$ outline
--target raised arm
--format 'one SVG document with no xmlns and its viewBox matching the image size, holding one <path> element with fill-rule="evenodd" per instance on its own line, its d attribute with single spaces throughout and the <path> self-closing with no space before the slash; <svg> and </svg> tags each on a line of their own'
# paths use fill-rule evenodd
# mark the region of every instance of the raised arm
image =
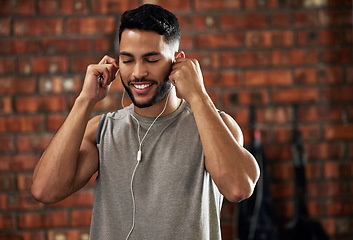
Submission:
<svg viewBox="0 0 353 240">
<path fill-rule="evenodd" d="M 92 110 L 96 103 L 105 97 L 118 69 L 116 61 L 112 58 L 105 56 L 99 64 L 90 65 L 87 70 L 83 88 L 68 116 L 65 121 L 48 146 L 35 168 L 33 176 L 32 195 L 39 201 L 46 203 L 54 203 L 62 200 L 85 185 L 90 178 L 98 170 L 98 153 L 95 138 L 100 116 L 97 116 L 89 120 Z M 102 83 L 98 83 L 97 79 L 98 75 L 103 77 Z"/>
<path fill-rule="evenodd" d="M 171 81 L 176 87 L 178 95 L 186 100 L 191 106 L 199 132 L 205 156 L 205 162 L 206 168 L 220 191 L 229 201 L 238 202 L 251 196 L 260 173 L 258 165 L 254 158 L 243 146 L 243 137 L 240 129 L 235 120 L 225 113 L 219 114 L 216 108 L 207 93 L 203 84 L 202 75 L 198 61 L 184 58 L 178 58 L 173 66 L 173 70 L 170 77 Z"/>
</svg>

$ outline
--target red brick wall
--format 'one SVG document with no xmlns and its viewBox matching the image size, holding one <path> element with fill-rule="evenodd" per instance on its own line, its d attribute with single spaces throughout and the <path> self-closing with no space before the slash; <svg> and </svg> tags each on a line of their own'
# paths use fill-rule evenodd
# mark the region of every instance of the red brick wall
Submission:
<svg viewBox="0 0 353 240">
<path fill-rule="evenodd" d="M 256 114 L 262 134 L 264 147 L 268 160 L 272 194 L 281 225 L 293 215 L 293 173 L 290 146 L 294 103 L 299 105 L 299 127 L 302 132 L 307 153 L 308 204 L 310 216 L 320 222 L 333 240 L 349 240 L 353 234 L 353 111 L 352 0 L 241 0 L 223 1 L 209 0 L 171 1 L 154 0 L 149 2 L 159 3 L 176 13 L 180 20 L 183 32 L 181 47 L 189 57 L 197 58 L 201 63 L 206 87 L 217 106 L 233 115 L 243 129 L 247 145 L 250 138 L 249 111 L 251 105 L 256 106 Z M 30 195 L 31 177 L 34 165 L 50 140 L 65 118 L 81 88 L 86 66 L 91 63 L 96 63 L 105 53 L 114 56 L 116 49 L 116 28 L 121 12 L 149 1 L 135 0 L 16 0 L 2 0 L 0 7 L 0 240 L 15 239 L 57 240 L 62 239 L 87 239 L 94 192 L 94 181 L 90 182 L 87 187 L 60 203 L 48 206 L 35 202 Z M 224 239 L 233 239 L 236 235 L 236 215 L 237 205 L 225 202 L 222 214 L 222 226 Z M 107 99 L 96 107 L 97 112 L 111 111 L 120 107 L 121 85 L 115 82 Z"/>
</svg>

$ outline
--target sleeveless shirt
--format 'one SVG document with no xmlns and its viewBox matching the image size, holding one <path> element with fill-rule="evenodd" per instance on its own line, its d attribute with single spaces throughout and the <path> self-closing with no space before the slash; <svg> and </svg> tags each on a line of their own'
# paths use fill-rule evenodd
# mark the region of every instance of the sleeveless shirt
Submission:
<svg viewBox="0 0 353 240">
<path fill-rule="evenodd" d="M 133 189 L 136 206 L 135 226 L 129 239 L 164 240 L 169 239 L 186 240 L 221 239 L 220 222 L 220 214 L 223 198 L 205 167 L 204 154 L 200 138 L 193 114 L 189 105 L 184 100 L 180 107 L 173 113 L 158 119 L 151 128 L 142 144 L 142 159 L 137 167 L 133 182 Z M 140 136 L 141 140 L 154 119 L 140 116 L 134 112 L 133 104 L 116 112 L 107 114 L 105 118 L 101 119 L 100 126 L 101 130 L 97 146 L 99 153 L 99 167 L 96 190 L 91 223 L 90 240 L 107 239 L 125 239 L 132 226 L 133 216 L 133 206 L 130 186 L 132 174 L 137 163 L 136 159 L 139 143 L 137 135 L 137 122 L 130 116 L 133 115 L 140 123 Z"/>
</svg>

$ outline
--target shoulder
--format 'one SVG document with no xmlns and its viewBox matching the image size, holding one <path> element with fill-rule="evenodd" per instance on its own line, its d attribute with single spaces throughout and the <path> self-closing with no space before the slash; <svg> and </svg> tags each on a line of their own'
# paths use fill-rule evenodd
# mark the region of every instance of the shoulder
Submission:
<svg viewBox="0 0 353 240">
<path fill-rule="evenodd" d="M 229 130 L 230 130 L 237 141 L 242 147 L 244 142 L 244 141 L 242 132 L 240 127 L 236 121 L 235 121 L 233 117 L 232 117 L 228 114 L 222 111 L 219 111 L 221 117 L 223 121 L 227 126 Z"/>
</svg>

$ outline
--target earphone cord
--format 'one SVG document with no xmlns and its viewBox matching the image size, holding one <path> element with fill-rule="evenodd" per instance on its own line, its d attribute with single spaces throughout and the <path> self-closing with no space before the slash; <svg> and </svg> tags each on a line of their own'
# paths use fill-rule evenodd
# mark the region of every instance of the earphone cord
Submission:
<svg viewBox="0 0 353 240">
<path fill-rule="evenodd" d="M 142 139 L 141 141 L 140 138 L 140 124 L 138 120 L 131 113 L 130 116 L 137 122 L 138 126 L 137 135 L 139 142 L 139 149 L 137 153 L 137 163 L 132 174 L 130 185 L 130 188 L 133 206 L 133 217 L 132 226 L 126 238 L 126 240 L 129 238 L 135 226 L 135 225 L 136 205 L 135 200 L 133 188 L 133 182 L 135 174 L 142 157 L 142 151 L 141 153 L 142 144 L 145 138 L 152 127 L 157 120 L 164 112 L 166 108 L 169 98 L 171 90 L 172 89 L 170 89 L 163 109 L 160 114 L 156 117 L 147 130 L 145 134 Z M 122 97 L 121 104 L 124 109 L 123 101 L 125 90 L 124 91 Z"/>
</svg>

